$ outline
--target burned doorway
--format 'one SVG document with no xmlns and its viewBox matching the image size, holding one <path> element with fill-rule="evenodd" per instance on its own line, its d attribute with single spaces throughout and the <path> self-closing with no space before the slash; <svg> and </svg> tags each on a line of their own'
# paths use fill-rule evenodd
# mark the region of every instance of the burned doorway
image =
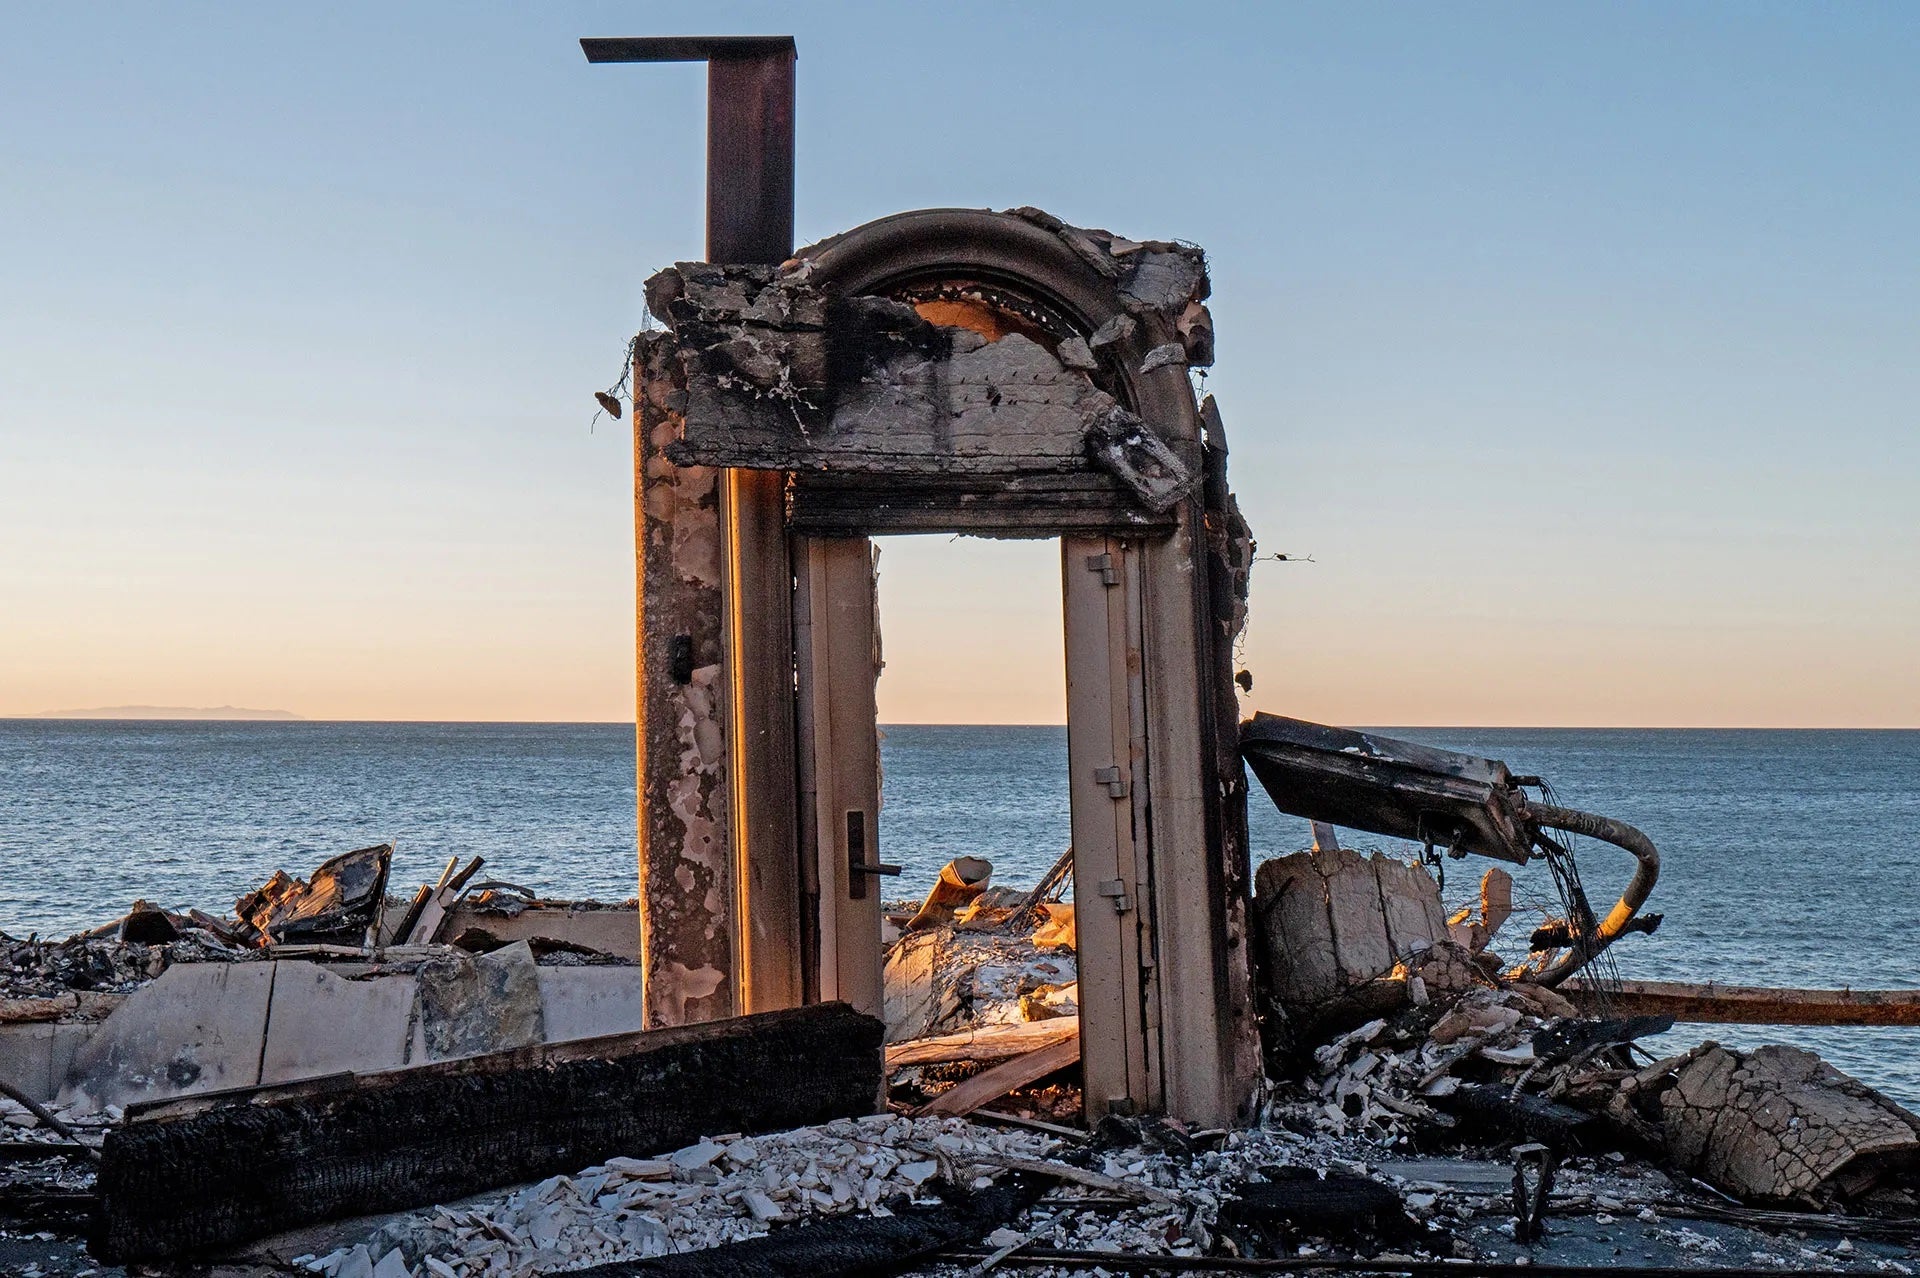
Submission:
<svg viewBox="0 0 1920 1278">
<path fill-rule="evenodd" d="M 1141 546 L 1116 538 L 1075 536 L 1019 544 L 1025 564 L 1038 552 L 1059 572 L 1058 624 L 1051 650 L 1063 676 L 1057 704 L 1065 720 L 1063 835 L 1071 850 L 1082 1067 L 1089 1112 L 1160 1105 L 1158 1031 L 1151 1012 L 1158 999 L 1144 838 L 1151 817 L 1145 775 L 1148 746 Z M 884 879 L 905 846 L 890 841 L 882 793 L 878 722 L 886 659 L 881 640 L 885 574 L 875 573 L 875 541 L 865 538 L 802 538 L 795 627 L 798 644 L 803 856 L 815 870 L 818 962 L 821 998 L 839 998 L 877 1013 L 885 1004 L 881 943 Z M 1051 848 L 1037 859 L 1042 867 L 1054 858 Z"/>
<path fill-rule="evenodd" d="M 883 667 L 876 694 L 882 757 L 881 859 L 903 865 L 903 874 L 885 885 L 889 898 L 922 900 L 946 862 L 964 856 L 992 862 L 992 884 L 1003 892 L 1036 884 L 1070 846 L 1062 615 L 1058 547 L 1047 541 L 920 536 L 875 538 Z"/>
<path fill-rule="evenodd" d="M 779 266 L 682 263 L 648 281 L 649 310 L 668 327 L 637 340 L 637 528 L 643 599 L 640 621 L 643 927 L 650 1001 L 666 1024 L 776 1006 L 793 996 L 880 1006 L 879 660 L 871 538 L 922 533 L 1034 540 L 1056 548 L 1061 572 L 1069 783 L 1088 1113 L 1151 1108 L 1221 1122 L 1245 1104 L 1256 1069 L 1246 968 L 1244 799 L 1228 660 L 1242 610 L 1246 540 L 1226 490 L 1219 417 L 1196 400 L 1186 365 L 1211 358 L 1204 261 L 1192 247 L 1077 230 L 1035 211 L 930 210 L 882 219 L 803 251 Z"/>
</svg>

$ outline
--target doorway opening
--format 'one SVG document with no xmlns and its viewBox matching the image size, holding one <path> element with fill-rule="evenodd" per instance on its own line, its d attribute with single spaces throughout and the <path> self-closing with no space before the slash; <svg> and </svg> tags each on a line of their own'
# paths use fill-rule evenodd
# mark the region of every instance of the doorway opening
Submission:
<svg viewBox="0 0 1920 1278">
<path fill-rule="evenodd" d="M 880 818 L 885 859 L 903 868 L 886 895 L 922 900 L 947 861 L 971 855 L 993 863 L 993 884 L 1024 889 L 1037 883 L 1067 849 L 1071 839 L 1067 763 L 1065 674 L 1058 542 L 935 536 L 878 537 L 879 606 L 884 665 L 876 689 L 883 780 Z"/>
</svg>

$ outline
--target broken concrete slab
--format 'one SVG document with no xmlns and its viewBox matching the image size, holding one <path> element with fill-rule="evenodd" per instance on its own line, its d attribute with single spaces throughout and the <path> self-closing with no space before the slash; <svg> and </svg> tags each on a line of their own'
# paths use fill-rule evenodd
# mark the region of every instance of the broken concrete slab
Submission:
<svg viewBox="0 0 1920 1278">
<path fill-rule="evenodd" d="M 638 1031 L 645 1028 L 644 987 L 638 965 L 536 966 L 545 1041 L 553 1043 Z"/>
<path fill-rule="evenodd" d="M 462 936 L 476 929 L 499 943 L 551 941 L 587 949 L 635 963 L 640 960 L 640 927 L 638 905 L 534 900 L 506 907 L 504 894 L 490 894 L 502 897 L 502 904 L 465 897 L 450 910 L 441 928 L 441 935 L 452 943 L 460 944 Z"/>
<path fill-rule="evenodd" d="M 78 1053 L 94 1036 L 98 1025 L 89 1022 L 65 1023 L 54 1021 L 0 1024 L 0 1075 L 35 1101 L 46 1103 L 56 1099 Z"/>
<path fill-rule="evenodd" d="M 367 975 L 351 980 L 319 963 L 277 962 L 257 1082 L 269 1084 L 343 1073 L 385 1070 L 407 1064 L 410 1033 L 414 1017 L 416 982 L 410 974 Z"/>
<path fill-rule="evenodd" d="M 1669 1151 L 1679 1164 L 1750 1203 L 1823 1209 L 1840 1200 L 1860 1197 L 1893 1171 L 1920 1164 L 1920 1118 L 1803 1049 L 1772 1044 L 1744 1053 L 1709 1043 L 1682 1066 L 1660 1104 Z"/>
<path fill-rule="evenodd" d="M 12 1069 L 36 1099 L 59 1099 L 84 1111 L 240 1087 L 401 1068 L 407 1065 L 642 1029 L 640 970 L 632 964 L 536 965 L 526 941 L 477 957 L 457 951 L 399 970 L 376 971 L 363 964 L 283 960 L 233 964 L 182 964 L 126 1000 L 120 1012 L 100 1023 L 0 1025 L 0 1069 Z"/>
<path fill-rule="evenodd" d="M 63 1105 L 80 1109 L 125 1106 L 142 1100 L 257 1084 L 276 963 L 177 964 L 127 1000 L 76 1054 L 58 1098 Z"/>
<path fill-rule="evenodd" d="M 419 1016 L 428 1060 L 439 1061 L 473 1056 L 536 1044 L 544 1041 L 544 1020 L 537 969 L 528 942 L 520 942 L 477 957 L 452 952 L 422 968 L 419 978 Z"/>
</svg>

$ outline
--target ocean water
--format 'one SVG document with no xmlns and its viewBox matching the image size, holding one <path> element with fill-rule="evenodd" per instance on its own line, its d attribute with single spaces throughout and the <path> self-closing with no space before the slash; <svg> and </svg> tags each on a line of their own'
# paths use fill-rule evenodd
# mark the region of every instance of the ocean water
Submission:
<svg viewBox="0 0 1920 1278">
<path fill-rule="evenodd" d="M 485 872 L 549 895 L 626 899 L 634 894 L 633 731 L 625 725 L 0 720 L 0 932 L 60 935 L 113 918 L 135 898 L 223 911 L 278 867 L 300 875 L 330 854 L 382 840 L 396 841 L 395 891 L 434 877 L 449 856 L 485 856 Z M 1628 937 L 1613 952 L 1623 976 L 1752 984 L 1910 988 L 1920 984 L 1913 962 L 1920 922 L 1920 732 L 1444 729 L 1385 729 L 1416 741 L 1488 755 L 1553 781 L 1564 803 L 1635 823 L 1661 847 L 1664 872 L 1649 908 L 1667 915 L 1655 937 Z M 893 726 L 884 730 L 883 855 L 907 868 L 888 895 L 920 894 L 947 858 L 970 853 L 994 861 L 997 881 L 1028 885 L 1068 846 L 1064 728 Z M 1798 1042 L 1913 1105 L 1920 1106 L 1920 1030 L 1721 1028 L 1677 1030 L 1667 1041 Z M 1256 785 L 1250 816 L 1255 860 L 1302 849 L 1310 839 L 1305 823 L 1274 811 Z M 1584 878 L 1597 907 L 1611 901 L 1630 870 L 1629 858 L 1603 844 L 1580 848 Z M 1517 875 L 1521 909 L 1505 935 L 1508 952 L 1550 900 L 1532 866 Z M 1471 858 L 1447 864 L 1448 904 L 1472 899 L 1486 861 Z M 1353 833 L 1348 844 L 1413 854 L 1409 847 Z"/>
</svg>

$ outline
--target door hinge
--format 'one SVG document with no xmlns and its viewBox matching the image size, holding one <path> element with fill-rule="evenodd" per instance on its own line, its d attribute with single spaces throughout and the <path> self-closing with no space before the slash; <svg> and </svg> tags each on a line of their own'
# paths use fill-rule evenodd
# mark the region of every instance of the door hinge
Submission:
<svg viewBox="0 0 1920 1278">
<path fill-rule="evenodd" d="M 1112 900 L 1116 913 L 1126 913 L 1134 907 L 1134 899 L 1127 891 L 1125 881 L 1121 879 L 1112 879 L 1099 882 L 1097 889 L 1097 894 Z"/>
<path fill-rule="evenodd" d="M 1095 769 L 1093 775 L 1095 782 L 1106 787 L 1111 797 L 1117 799 L 1126 797 L 1129 793 L 1129 782 L 1118 765 Z"/>
<path fill-rule="evenodd" d="M 1109 552 L 1088 556 L 1086 562 L 1087 569 L 1100 575 L 1105 586 L 1114 587 L 1120 583 L 1119 572 L 1114 560 L 1114 556 Z"/>
</svg>

